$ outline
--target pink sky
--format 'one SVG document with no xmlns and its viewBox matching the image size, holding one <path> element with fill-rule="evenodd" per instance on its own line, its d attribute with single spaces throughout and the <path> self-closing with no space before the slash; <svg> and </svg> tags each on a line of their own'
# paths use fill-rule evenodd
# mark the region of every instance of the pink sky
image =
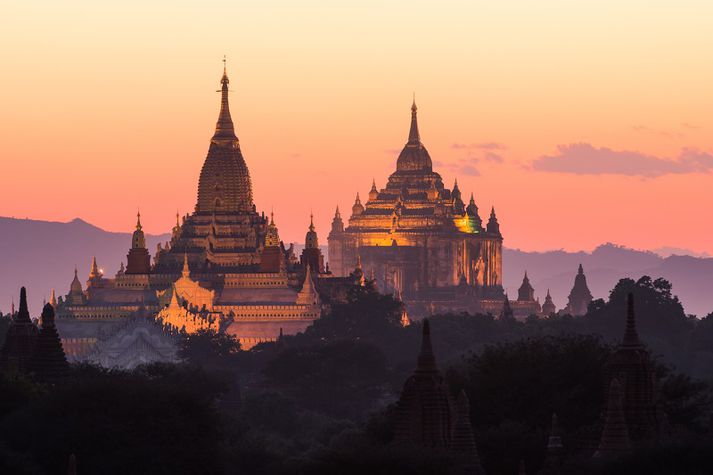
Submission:
<svg viewBox="0 0 713 475">
<path fill-rule="evenodd" d="M 411 94 L 416 90 L 422 139 L 449 187 L 457 176 L 462 192 L 474 191 L 482 216 L 495 204 L 507 246 L 529 250 L 588 249 L 607 241 L 642 249 L 674 246 L 713 254 L 713 135 L 712 4 L 698 1 L 545 1 L 354 2 L 339 8 L 331 2 L 260 2 L 260 6 L 240 6 L 235 2 L 123 2 L 107 6 L 92 2 L 25 2 L 0 6 L 3 73 L 0 78 L 0 151 L 3 181 L 0 215 L 58 220 L 80 217 L 107 230 L 132 230 L 138 206 L 147 232 L 169 231 L 176 211 L 191 212 L 195 204 L 197 180 L 217 116 L 222 55 L 226 53 L 231 81 L 231 110 L 254 185 L 255 202 L 260 210 L 274 209 L 282 239 L 303 241 L 311 208 L 323 244 L 336 204 L 348 211 L 358 190 L 365 197 L 373 178 L 382 187 L 408 134 Z"/>
</svg>

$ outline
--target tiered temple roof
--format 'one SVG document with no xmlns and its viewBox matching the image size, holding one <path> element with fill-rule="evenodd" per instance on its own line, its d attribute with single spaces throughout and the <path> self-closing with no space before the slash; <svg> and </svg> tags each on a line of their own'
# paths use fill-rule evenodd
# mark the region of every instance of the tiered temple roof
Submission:
<svg viewBox="0 0 713 475">
<path fill-rule="evenodd" d="M 604 457 L 620 455 L 629 451 L 631 447 L 624 411 L 622 405 L 623 398 L 621 385 L 618 379 L 615 378 L 610 381 L 608 396 L 604 425 L 600 441 L 595 457 Z"/>
</svg>

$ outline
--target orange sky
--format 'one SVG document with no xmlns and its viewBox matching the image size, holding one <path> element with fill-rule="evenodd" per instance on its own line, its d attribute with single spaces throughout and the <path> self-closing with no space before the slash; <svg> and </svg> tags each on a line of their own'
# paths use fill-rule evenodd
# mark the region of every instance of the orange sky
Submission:
<svg viewBox="0 0 713 475">
<path fill-rule="evenodd" d="M 647 250 L 670 245 L 712 254 L 713 152 L 713 61 L 713 3 L 701 1 L 543 1 L 347 2 L 340 8 L 329 2 L 193 2 L 81 2 L 6 2 L 0 5 L 1 76 L 0 82 L 0 152 L 3 182 L 0 215 L 58 220 L 80 217 L 105 229 L 131 231 L 139 205 L 145 230 L 154 233 L 169 231 L 176 211 L 190 212 L 195 204 L 197 180 L 217 116 L 222 55 L 226 53 L 231 81 L 231 111 L 251 174 L 258 210 L 274 210 L 282 239 L 303 241 L 311 208 L 323 244 L 336 204 L 348 211 L 358 190 L 365 197 L 373 176 L 382 187 L 407 137 L 412 91 L 416 91 L 422 139 L 449 187 L 456 176 L 464 194 L 474 190 L 483 218 L 494 203 L 507 246 L 529 250 L 588 249 L 607 241 Z"/>
</svg>

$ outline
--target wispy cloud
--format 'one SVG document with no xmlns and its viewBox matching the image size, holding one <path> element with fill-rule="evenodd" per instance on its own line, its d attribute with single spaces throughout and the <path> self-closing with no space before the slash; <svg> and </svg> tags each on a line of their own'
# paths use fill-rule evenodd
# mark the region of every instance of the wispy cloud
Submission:
<svg viewBox="0 0 713 475">
<path fill-rule="evenodd" d="M 604 147 L 599 148 L 587 143 L 559 145 L 557 154 L 546 156 L 542 156 L 534 160 L 532 168 L 539 171 L 567 173 L 585 175 L 594 175 L 609 174 L 631 176 L 639 176 L 652 178 L 670 174 L 707 173 L 713 171 L 713 154 L 691 148 L 686 148 L 681 151 L 678 157 L 674 158 L 659 157 L 635 151 L 619 151 Z"/>
<path fill-rule="evenodd" d="M 468 144 L 458 143 L 453 143 L 450 147 L 454 149 L 458 149 L 477 150 L 475 149 L 484 150 L 505 150 L 508 148 L 503 144 L 495 142 L 484 142 L 482 143 L 472 143 Z"/>
<path fill-rule="evenodd" d="M 662 130 L 643 125 L 635 125 L 630 128 L 635 132 L 672 139 L 680 139 L 684 137 L 683 133 L 675 131 L 670 131 Z"/>
</svg>

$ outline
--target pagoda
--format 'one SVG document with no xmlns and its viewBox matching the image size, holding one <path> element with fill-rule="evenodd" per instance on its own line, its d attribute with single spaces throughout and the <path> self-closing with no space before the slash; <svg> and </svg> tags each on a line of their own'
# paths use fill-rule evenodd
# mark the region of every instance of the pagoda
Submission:
<svg viewBox="0 0 713 475">
<path fill-rule="evenodd" d="M 573 287 L 568 298 L 568 303 L 564 310 L 564 312 L 573 316 L 581 316 L 586 314 L 589 304 L 593 298 L 591 293 L 587 285 L 586 277 L 582 266 L 580 263 Z"/>
<path fill-rule="evenodd" d="M 55 311 L 53 305 L 49 303 L 44 306 L 41 316 L 41 325 L 35 345 L 30 367 L 36 378 L 41 381 L 48 382 L 57 382 L 64 378 L 68 373 L 69 367 L 55 324 Z"/>
<path fill-rule="evenodd" d="M 627 299 L 626 325 L 623 338 L 621 343 L 611 357 L 607 365 L 607 373 L 610 381 L 616 379 L 621 387 L 623 408 L 631 440 L 640 440 L 655 437 L 658 433 L 655 372 L 649 353 L 639 338 L 636 326 L 633 294 L 629 293 Z"/>
<path fill-rule="evenodd" d="M 404 385 L 397 407 L 395 425 L 395 439 L 398 444 L 421 446 L 431 448 L 449 448 L 451 440 L 453 414 L 445 380 L 437 367 L 431 343 L 429 322 L 426 318 L 423 323 L 421 350 L 418 356 L 416 371 L 409 377 Z"/>
<path fill-rule="evenodd" d="M 133 365 L 145 358 L 156 357 L 159 362 L 173 357 L 165 347 L 165 337 L 154 332 L 207 329 L 225 331 L 238 337 L 244 350 L 260 342 L 276 341 L 281 327 L 287 336 L 302 331 L 321 315 L 318 276 L 324 271 L 323 262 L 317 253 L 309 259 L 316 276 L 306 276 L 291 247 L 286 249 L 280 238 L 274 217 L 258 212 L 254 203 L 251 177 L 231 115 L 229 100 L 229 79 L 225 66 L 221 80 L 219 115 L 200 174 L 194 212 L 182 218 L 177 214 L 170 241 L 157 246 L 152 265 L 139 214 L 126 262 L 113 277 L 105 276 L 93 258 L 86 289 L 82 287 L 76 272 L 68 294 L 58 309 L 58 327 L 70 359 L 92 358 L 99 361 L 123 361 Z M 137 342 L 131 351 L 137 351 L 141 345 L 155 345 L 152 349 L 136 353 L 136 358 L 121 354 L 121 340 L 113 340 L 117 346 L 99 345 L 100 340 L 105 342 L 125 329 L 126 319 L 155 318 L 159 313 L 162 324 L 156 325 L 133 324 L 132 337 L 124 340 Z M 316 232 L 312 223 L 307 238 L 309 248 L 318 251 Z M 105 357 L 92 353 L 101 347 L 110 354 Z M 146 337 L 140 332 L 151 332 Z"/>
<path fill-rule="evenodd" d="M 502 305 L 502 236 L 494 207 L 484 228 L 473 195 L 466 206 L 456 180 L 451 190 L 445 186 L 441 175 L 434 171 L 431 157 L 421 140 L 415 100 L 411 108 L 411 120 L 407 142 L 397 159 L 395 172 L 390 175 L 385 186 L 379 190 L 374 180 L 365 204 L 357 193 L 346 228 L 337 207 L 328 240 L 330 269 L 336 276 L 346 276 L 354 267 L 359 257 L 365 269 L 373 269 L 380 291 L 392 293 L 398 289 L 415 314 L 426 315 L 430 307 L 438 311 L 498 311 Z"/>
<path fill-rule="evenodd" d="M 11 370 L 23 372 L 28 372 L 31 368 L 31 362 L 38 335 L 37 328 L 31 319 L 28 309 L 26 291 L 25 286 L 20 289 L 20 299 L 18 311 L 13 316 L 6 334 L 5 341 L 0 352 L 0 368 L 6 371 Z"/>
</svg>

